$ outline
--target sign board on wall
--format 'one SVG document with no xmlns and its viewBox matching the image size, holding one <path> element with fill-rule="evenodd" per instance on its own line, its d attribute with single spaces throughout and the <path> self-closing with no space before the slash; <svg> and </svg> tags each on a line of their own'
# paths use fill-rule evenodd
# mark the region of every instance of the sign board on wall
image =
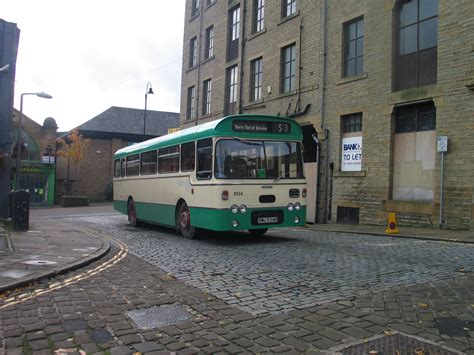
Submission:
<svg viewBox="0 0 474 355">
<path fill-rule="evenodd" d="M 362 161 L 362 136 L 357 136 L 355 137 L 347 137 L 342 139 L 342 145 L 341 149 L 342 153 L 341 162 L 341 171 L 361 171 Z"/>
</svg>

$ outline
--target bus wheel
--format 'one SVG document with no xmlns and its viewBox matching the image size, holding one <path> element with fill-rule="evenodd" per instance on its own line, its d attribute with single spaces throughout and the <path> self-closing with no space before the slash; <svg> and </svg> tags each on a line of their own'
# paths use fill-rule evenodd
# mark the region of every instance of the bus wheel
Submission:
<svg viewBox="0 0 474 355">
<path fill-rule="evenodd" d="M 190 239 L 194 238 L 195 234 L 195 229 L 196 228 L 191 225 L 190 213 L 188 206 L 185 202 L 184 202 L 180 204 L 177 216 L 177 220 L 176 222 L 178 231 L 180 232 L 183 237 Z"/>
<path fill-rule="evenodd" d="M 129 224 L 134 227 L 139 227 L 140 224 L 137 218 L 137 216 L 135 204 L 133 199 L 131 199 L 128 204 L 128 206 L 127 211 Z"/>
<path fill-rule="evenodd" d="M 265 228 L 261 229 L 250 229 L 248 230 L 251 235 L 254 236 L 263 236 L 268 230 L 268 228 Z"/>
</svg>

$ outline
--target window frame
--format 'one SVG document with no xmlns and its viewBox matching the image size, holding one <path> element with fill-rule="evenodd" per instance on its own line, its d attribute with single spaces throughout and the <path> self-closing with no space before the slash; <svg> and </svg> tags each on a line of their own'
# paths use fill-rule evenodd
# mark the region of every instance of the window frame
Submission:
<svg viewBox="0 0 474 355">
<path fill-rule="evenodd" d="M 205 46 L 205 59 L 208 59 L 214 56 L 214 25 L 212 25 L 207 28 L 206 27 Z"/>
<path fill-rule="evenodd" d="M 297 12 L 296 5 L 296 0 L 282 0 L 281 6 L 281 17 L 283 18 L 287 18 L 296 14 Z"/>
<path fill-rule="evenodd" d="M 236 112 L 235 111 L 238 100 L 239 79 L 238 77 L 239 73 L 239 69 L 237 64 L 236 64 L 226 69 L 226 76 L 225 109 L 225 113 L 227 114 Z"/>
<path fill-rule="evenodd" d="M 345 134 L 349 134 L 353 133 L 362 132 L 363 126 L 363 115 L 362 111 L 357 113 L 349 114 L 341 116 L 341 131 L 343 135 Z"/>
<path fill-rule="evenodd" d="M 192 18 L 199 15 L 200 9 L 200 0 L 192 0 L 191 3 L 191 16 Z"/>
<path fill-rule="evenodd" d="M 197 44 L 197 36 L 191 38 L 189 44 L 189 64 L 188 62 L 189 68 L 194 68 L 196 65 L 197 67 L 197 58 L 198 56 L 197 51 L 198 53 Z"/>
<path fill-rule="evenodd" d="M 254 0 L 253 5 L 253 10 L 252 33 L 257 33 L 264 30 L 265 28 L 265 0 Z"/>
<path fill-rule="evenodd" d="M 261 100 L 263 96 L 263 57 L 258 57 L 260 58 L 253 59 L 250 63 L 251 68 L 250 99 L 251 102 L 255 102 Z M 259 64 L 258 67 L 255 65 Z"/>
<path fill-rule="evenodd" d="M 196 108 L 196 86 L 194 85 L 187 88 L 187 102 L 186 115 L 186 119 L 187 121 L 196 119 L 197 115 Z"/>
<path fill-rule="evenodd" d="M 211 112 L 212 96 L 212 79 L 208 79 L 203 82 L 203 87 L 202 114 L 205 115 L 210 115 L 212 111 Z"/>
<path fill-rule="evenodd" d="M 365 33 L 365 25 L 364 16 L 360 16 L 356 18 L 344 23 L 343 26 L 343 71 L 343 77 L 351 77 L 361 75 L 364 71 L 364 55 Z M 351 25 L 355 25 L 355 38 L 351 39 L 349 34 Z M 348 66 L 346 65 L 350 62 L 354 62 L 354 74 L 349 73 Z M 352 42 L 354 45 L 354 56 L 349 57 L 350 55 L 350 51 L 348 48 Z M 360 39 L 362 42 L 362 47 L 361 54 L 357 55 L 358 53 L 359 43 Z M 357 63 L 359 59 L 362 62 L 360 71 L 358 71 L 358 67 Z M 359 23 L 362 23 L 362 35 L 359 35 Z"/>
<path fill-rule="evenodd" d="M 289 93 L 295 90 L 296 82 L 296 42 L 286 46 L 281 49 L 281 68 L 280 93 Z M 286 54 L 289 50 L 289 61 L 286 60 Z M 286 84 L 288 81 L 288 89 L 286 90 Z M 289 69 L 289 73 L 285 72 L 288 67 Z M 286 66 L 289 65 L 289 67 Z"/>
<path fill-rule="evenodd" d="M 199 180 L 208 180 L 212 179 L 213 175 L 213 167 L 214 143 L 212 138 L 204 138 L 196 142 L 196 178 Z M 200 160 L 199 155 L 200 151 L 209 150 L 210 148 L 210 153 L 205 158 L 208 166 L 210 160 L 210 170 L 206 169 L 202 170 L 200 165 L 202 161 Z M 200 147 L 201 144 L 204 147 Z M 204 173 L 207 175 L 202 175 Z"/>
</svg>

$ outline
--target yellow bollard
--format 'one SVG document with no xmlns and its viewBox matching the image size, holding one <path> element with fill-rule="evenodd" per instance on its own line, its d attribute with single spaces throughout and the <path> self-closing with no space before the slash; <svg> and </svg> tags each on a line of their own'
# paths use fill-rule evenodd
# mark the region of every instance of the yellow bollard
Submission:
<svg viewBox="0 0 474 355">
<path fill-rule="evenodd" d="M 391 212 L 390 211 L 388 218 L 387 228 L 385 229 L 385 233 L 388 234 L 398 234 L 400 231 L 398 227 L 398 226 L 395 213 Z"/>
</svg>

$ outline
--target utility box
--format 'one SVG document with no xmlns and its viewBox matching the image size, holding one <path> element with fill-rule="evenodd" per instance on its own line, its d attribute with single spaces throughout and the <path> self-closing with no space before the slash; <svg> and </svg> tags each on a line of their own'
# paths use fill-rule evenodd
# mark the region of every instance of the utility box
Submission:
<svg viewBox="0 0 474 355">
<path fill-rule="evenodd" d="M 30 199 L 30 195 L 28 191 L 22 190 L 16 190 L 11 193 L 11 214 L 12 220 L 13 230 L 18 231 L 28 230 L 29 226 L 29 219 Z"/>
</svg>

